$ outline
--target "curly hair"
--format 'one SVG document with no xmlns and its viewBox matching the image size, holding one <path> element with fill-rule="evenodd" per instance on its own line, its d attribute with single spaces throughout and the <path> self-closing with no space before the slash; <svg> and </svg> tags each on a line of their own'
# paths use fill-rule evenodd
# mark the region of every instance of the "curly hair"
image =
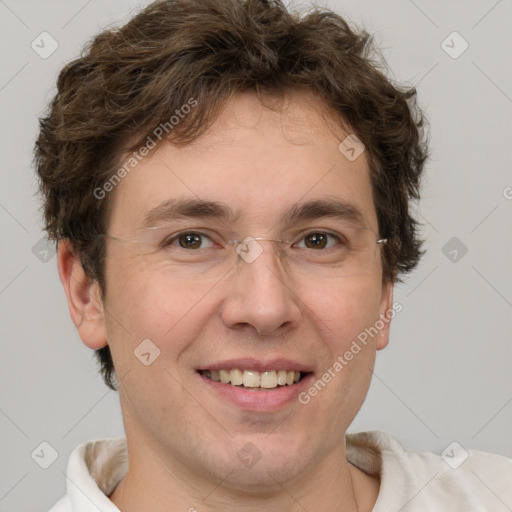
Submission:
<svg viewBox="0 0 512 512">
<path fill-rule="evenodd" d="M 365 145 L 380 235 L 389 239 L 382 252 L 383 279 L 394 283 L 415 267 L 423 253 L 418 221 L 411 215 L 410 201 L 419 199 L 420 179 L 428 153 L 425 115 L 416 103 L 416 89 L 393 83 L 386 75 L 386 66 L 367 31 L 353 29 L 339 14 L 315 8 L 303 13 L 292 13 L 278 0 L 158 0 L 144 9 L 123 26 L 100 33 L 85 48 L 80 57 L 67 64 L 59 74 L 56 94 L 49 106 L 46 116 L 40 119 L 40 131 L 35 148 L 35 161 L 43 203 L 45 227 L 49 238 L 57 243 L 64 238 L 71 242 L 88 276 L 97 281 L 104 299 L 106 286 L 104 272 L 105 245 L 101 234 L 106 232 L 110 201 L 108 195 L 95 193 L 115 172 L 124 153 L 138 149 L 153 134 L 155 126 L 164 124 L 194 97 L 198 104 L 161 138 L 182 146 L 193 142 L 211 126 L 233 95 L 251 90 L 263 95 L 281 95 L 292 90 L 309 92 L 319 98 Z M 114 367 L 110 351 L 108 346 L 95 351 L 105 383 L 116 390 Z"/>
</svg>

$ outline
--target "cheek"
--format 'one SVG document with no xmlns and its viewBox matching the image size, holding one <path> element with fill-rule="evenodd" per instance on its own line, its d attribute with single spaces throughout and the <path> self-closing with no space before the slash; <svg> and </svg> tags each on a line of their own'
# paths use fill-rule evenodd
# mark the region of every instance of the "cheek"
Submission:
<svg viewBox="0 0 512 512">
<path fill-rule="evenodd" d="M 311 417 L 315 418 L 319 429 L 326 431 L 325 438 L 340 441 L 340 432 L 345 432 L 363 403 L 370 385 L 376 352 L 375 345 L 376 337 L 369 336 L 366 330 L 373 326 L 378 318 L 381 293 L 378 279 L 346 280 L 326 286 L 309 296 L 308 307 L 314 314 L 310 315 L 314 331 L 321 332 L 322 346 L 318 353 L 321 358 L 321 369 L 316 378 L 324 383 L 312 382 L 311 386 L 302 397 Z"/>
<path fill-rule="evenodd" d="M 307 310 L 311 311 L 311 319 L 330 341 L 330 347 L 338 352 L 344 351 L 359 334 L 374 324 L 379 317 L 379 310 L 381 294 L 381 287 L 376 279 L 370 278 L 366 279 L 346 279 L 328 283 L 324 286 L 306 294 L 305 290 L 299 295 L 303 298 Z"/>
<path fill-rule="evenodd" d="M 142 263 L 131 261 L 120 262 L 116 265 L 111 265 L 111 270 L 106 287 L 113 291 L 107 297 L 107 321 L 109 333 L 109 344 L 116 360 L 116 366 L 128 366 L 134 362 L 133 353 L 142 341 L 148 339 L 154 343 L 165 358 L 177 358 L 199 334 L 203 326 L 201 319 L 207 318 L 206 305 L 201 300 L 208 291 L 209 286 L 199 286 L 186 280 L 174 280 L 155 271 L 151 271 Z"/>
</svg>

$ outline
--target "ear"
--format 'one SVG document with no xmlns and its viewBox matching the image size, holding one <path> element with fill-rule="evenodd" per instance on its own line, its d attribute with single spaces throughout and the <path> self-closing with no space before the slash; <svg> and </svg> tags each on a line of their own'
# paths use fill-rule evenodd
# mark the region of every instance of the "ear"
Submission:
<svg viewBox="0 0 512 512">
<path fill-rule="evenodd" d="M 379 330 L 376 345 L 377 350 L 381 350 L 387 346 L 389 341 L 389 335 L 391 320 L 397 312 L 393 306 L 393 292 L 394 286 L 393 282 L 387 281 L 382 286 L 382 292 L 379 310 L 380 315 L 379 318 L 384 324 L 383 328 Z"/>
<path fill-rule="evenodd" d="M 98 283 L 90 279 L 86 274 L 79 259 L 75 254 L 73 244 L 68 240 L 61 240 L 58 245 L 58 272 L 65 291 L 70 315 L 83 343 L 91 349 L 98 349 L 108 345 L 105 326 L 105 317 Z"/>
</svg>

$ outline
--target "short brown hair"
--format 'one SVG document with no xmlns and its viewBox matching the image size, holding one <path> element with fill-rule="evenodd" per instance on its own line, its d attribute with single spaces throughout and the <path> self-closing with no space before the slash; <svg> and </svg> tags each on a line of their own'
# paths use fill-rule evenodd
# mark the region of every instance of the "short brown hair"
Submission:
<svg viewBox="0 0 512 512">
<path fill-rule="evenodd" d="M 177 110 L 195 97 L 197 104 L 163 139 L 184 145 L 196 140 L 215 120 L 232 95 L 250 90 L 277 95 L 293 90 L 307 91 L 319 98 L 350 127 L 351 132 L 365 144 L 380 234 L 389 239 L 382 252 L 383 279 L 395 282 L 416 266 L 422 253 L 417 221 L 411 216 L 410 199 L 419 199 L 420 179 L 428 151 L 424 114 L 416 103 L 416 89 L 393 84 L 385 75 L 385 66 L 366 31 L 352 29 L 343 18 L 333 12 L 314 9 L 307 13 L 293 14 L 278 0 L 160 0 L 151 4 L 122 27 L 102 32 L 89 43 L 81 56 L 64 67 L 58 78 L 58 90 L 45 117 L 40 120 L 40 133 L 36 143 L 35 159 L 44 205 L 45 227 L 51 240 L 67 239 L 71 241 L 88 276 L 98 282 L 104 299 L 104 239 L 97 236 L 106 232 L 109 204 L 108 196 L 99 200 L 94 192 L 115 174 L 121 155 L 140 147 L 160 124 L 167 123 Z M 115 390 L 113 361 L 107 346 L 96 351 L 105 383 Z M 134 136 L 139 139 L 128 147 Z"/>
</svg>

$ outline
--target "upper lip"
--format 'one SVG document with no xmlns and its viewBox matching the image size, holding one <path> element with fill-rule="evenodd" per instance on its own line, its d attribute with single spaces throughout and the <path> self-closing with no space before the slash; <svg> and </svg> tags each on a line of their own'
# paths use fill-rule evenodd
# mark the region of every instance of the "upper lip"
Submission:
<svg viewBox="0 0 512 512">
<path fill-rule="evenodd" d="M 310 366 L 299 362 L 284 358 L 280 358 L 269 360 L 262 360 L 249 357 L 243 358 L 231 359 L 202 365 L 198 370 L 217 370 L 215 371 L 236 369 L 245 370 L 249 370 L 261 372 L 281 370 L 292 371 L 298 371 L 306 373 L 312 371 Z"/>
</svg>

